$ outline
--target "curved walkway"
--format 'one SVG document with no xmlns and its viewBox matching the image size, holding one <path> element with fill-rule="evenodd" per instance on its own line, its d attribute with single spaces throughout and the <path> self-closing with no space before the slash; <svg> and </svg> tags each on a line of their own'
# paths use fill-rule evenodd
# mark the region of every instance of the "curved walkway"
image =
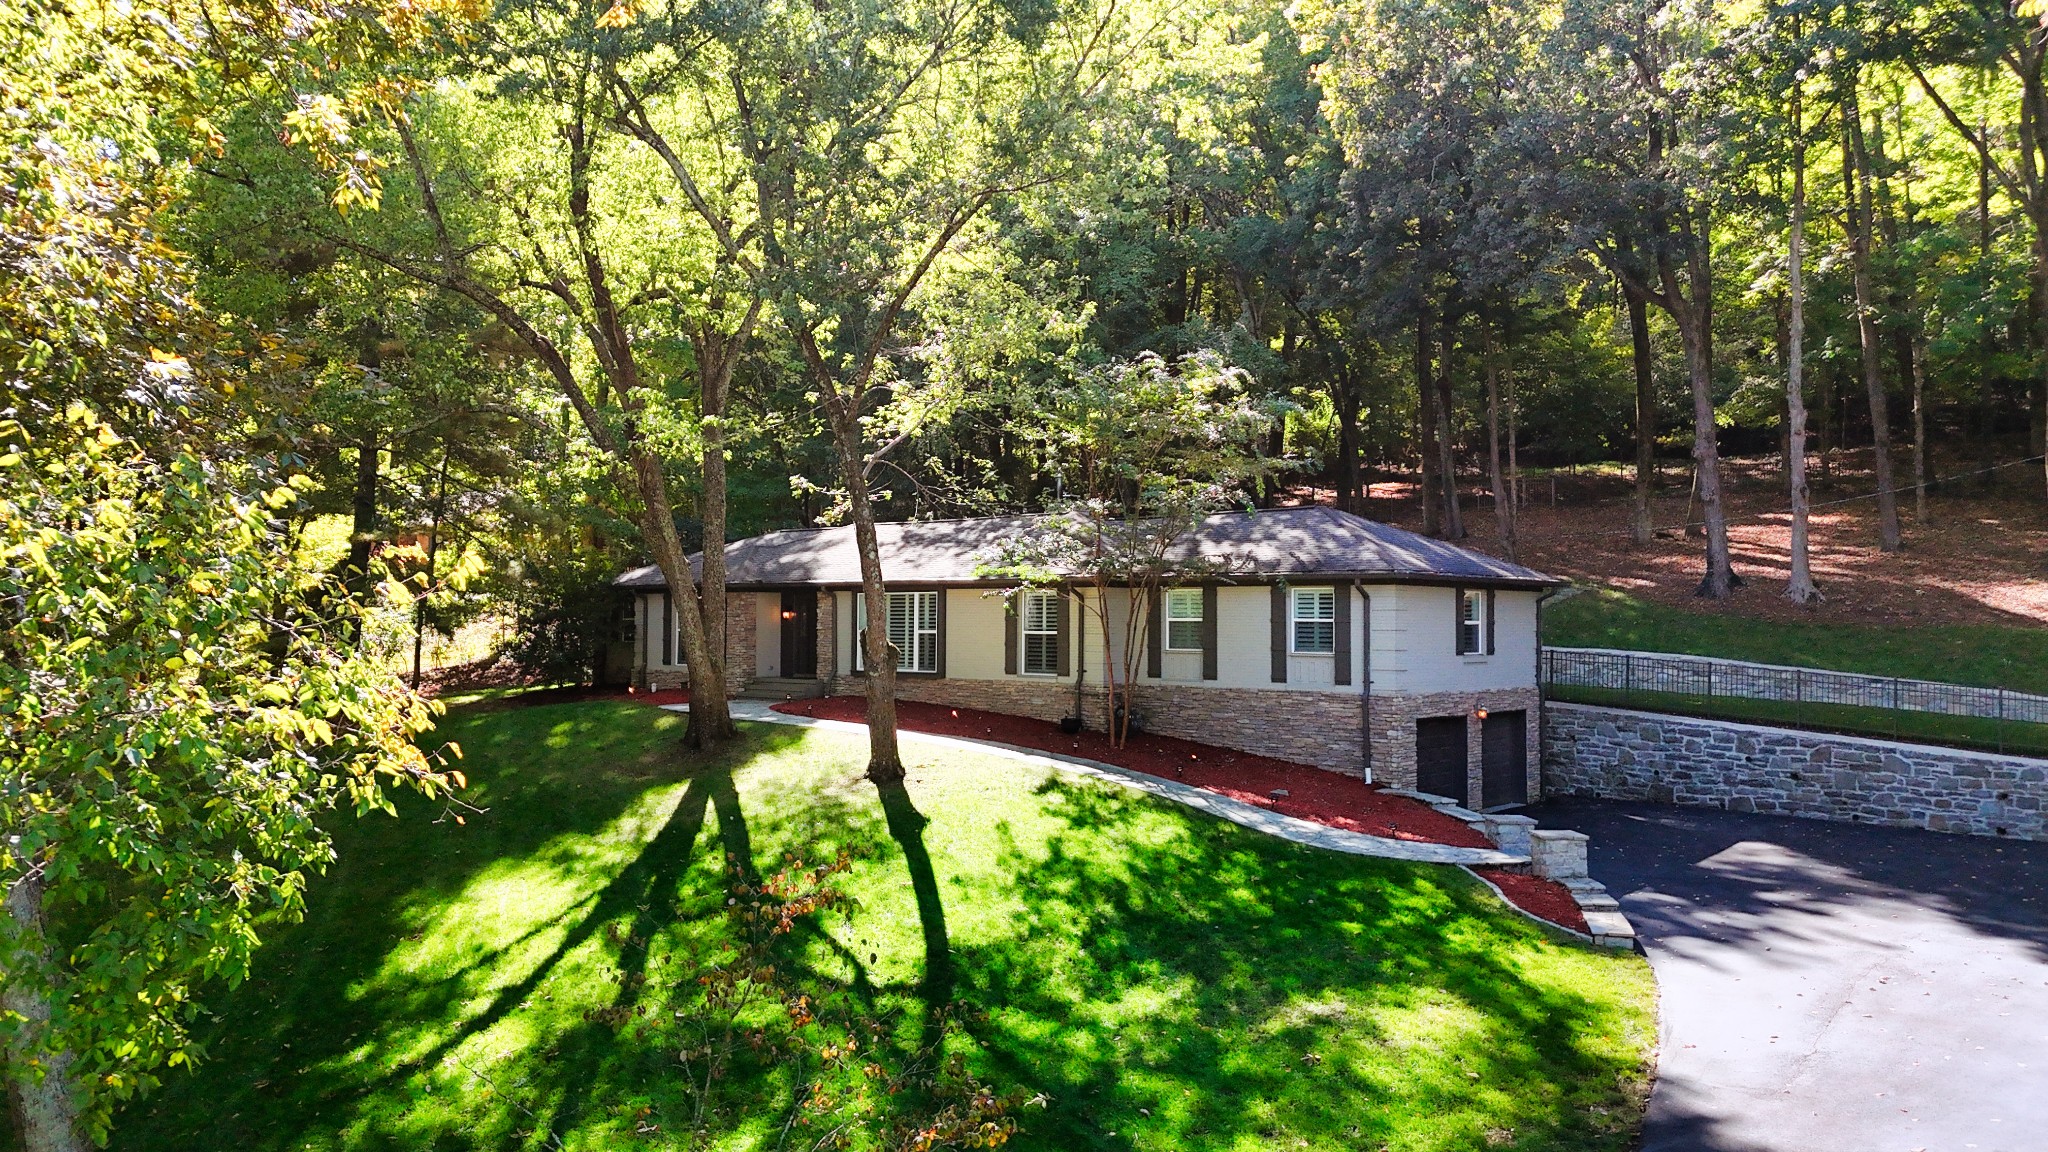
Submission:
<svg viewBox="0 0 2048 1152">
<path fill-rule="evenodd" d="M 1015 759 L 1078 775 L 1091 776 L 1151 794 L 1263 833 L 1306 845 L 1356 855 L 1447 865 L 1511 865 L 1528 863 L 1528 858 L 1494 849 L 1471 848 L 1394 839 L 1343 830 L 1281 814 L 1181 783 L 1143 774 L 1103 762 L 1000 743 L 919 732 L 900 728 L 900 738 Z M 864 724 L 806 717 L 774 711 L 767 702 L 736 699 L 731 702 L 733 719 L 865 733 Z M 666 705 L 670 710 L 687 711 L 687 705 Z"/>
<path fill-rule="evenodd" d="M 1643 804 L 1567 800 L 1545 803 L 1530 814 L 1591 833 L 1591 869 L 1608 881 L 1640 935 L 1661 987 L 1662 1044 L 1641 1152 L 1863 1152 L 1927 1150 L 2014 1152 L 2048 1146 L 2048 967 L 2048 844 Z"/>
</svg>

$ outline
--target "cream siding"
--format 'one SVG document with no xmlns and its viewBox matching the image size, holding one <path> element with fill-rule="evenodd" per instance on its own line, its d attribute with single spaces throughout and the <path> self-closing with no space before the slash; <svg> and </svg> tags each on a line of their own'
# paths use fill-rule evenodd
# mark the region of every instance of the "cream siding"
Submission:
<svg viewBox="0 0 2048 1152">
<path fill-rule="evenodd" d="M 778 594 L 770 593 L 755 596 L 756 634 L 755 674 L 762 677 L 777 677 L 781 676 L 781 599 Z"/>
</svg>

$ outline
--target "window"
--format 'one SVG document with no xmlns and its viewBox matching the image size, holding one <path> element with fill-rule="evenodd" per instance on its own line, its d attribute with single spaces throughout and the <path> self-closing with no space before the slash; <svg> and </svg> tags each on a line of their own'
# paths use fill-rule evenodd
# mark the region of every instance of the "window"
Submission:
<svg viewBox="0 0 2048 1152">
<path fill-rule="evenodd" d="M 890 592 L 885 594 L 885 624 L 888 641 L 897 653 L 896 671 L 934 673 L 938 672 L 938 591 Z M 855 598 L 856 630 L 861 634 L 866 622 L 865 595 L 857 593 Z M 862 666 L 865 647 L 864 638 L 856 638 L 856 670 Z"/>
<path fill-rule="evenodd" d="M 1292 652 L 1306 654 L 1333 654 L 1335 650 L 1335 626 L 1336 601 L 1334 589 L 1295 589 L 1292 593 Z"/>
<path fill-rule="evenodd" d="M 1201 589 L 1171 589 L 1166 592 L 1165 613 L 1165 647 L 1173 651 L 1199 651 L 1203 650 L 1204 596 Z"/>
<path fill-rule="evenodd" d="M 637 621 L 636 604 L 627 604 L 621 606 L 614 623 L 615 630 L 614 639 L 622 644 L 632 644 L 637 636 Z"/>
<path fill-rule="evenodd" d="M 1022 672 L 1028 675 L 1056 675 L 1058 671 L 1058 593 L 1049 591 L 1028 591 L 1022 595 L 1021 609 L 1022 647 Z"/>
<path fill-rule="evenodd" d="M 1458 589 L 1457 594 L 1458 625 L 1457 630 L 1457 654 L 1487 654 L 1490 648 L 1488 623 L 1489 597 L 1484 590 Z"/>
</svg>

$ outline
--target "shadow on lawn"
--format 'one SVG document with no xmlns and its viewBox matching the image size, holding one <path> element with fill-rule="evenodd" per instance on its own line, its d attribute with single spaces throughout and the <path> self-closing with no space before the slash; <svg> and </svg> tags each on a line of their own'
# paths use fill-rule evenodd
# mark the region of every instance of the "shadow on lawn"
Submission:
<svg viewBox="0 0 2048 1152">
<path fill-rule="evenodd" d="M 1104 787 L 1049 778 L 1037 793 L 1057 819 L 1050 839 L 1008 839 L 996 864 L 1017 914 L 992 935 L 954 942 L 945 899 L 960 877 L 925 841 L 932 823 L 987 818 L 918 808 L 903 784 L 780 792 L 786 780 L 756 786 L 746 813 L 733 773 L 806 737 L 798 729 L 754 729 L 733 751 L 692 769 L 676 748 L 679 727 L 592 716 L 585 704 L 491 717 L 495 749 L 471 745 L 471 760 L 499 767 L 480 787 L 493 811 L 463 855 L 419 854 L 418 816 L 348 836 L 346 866 L 316 886 L 308 921 L 267 946 L 257 978 L 223 1002 L 216 1059 L 122 1120 L 117 1148 L 497 1149 L 583 1146 L 636 1132 L 655 1147 L 686 1145 L 690 1111 L 671 1051 L 639 1019 L 661 1020 L 679 1003 L 677 989 L 719 945 L 727 886 L 701 835 L 714 816 L 726 867 L 747 876 L 792 852 L 826 860 L 843 850 L 910 882 L 924 953 L 917 987 L 875 980 L 863 949 L 816 924 L 799 927 L 777 953 L 796 984 L 887 1028 L 878 1038 L 899 1060 L 936 1049 L 949 1028 L 970 1065 L 999 1088 L 1044 1094 L 1046 1109 L 1025 1112 L 1021 1148 L 1231 1147 L 1289 1136 L 1327 1147 L 1374 1147 L 1381 1138 L 1450 1150 L 1511 1138 L 1520 1149 L 1622 1147 L 1637 1115 L 1616 1085 L 1637 1073 L 1595 1039 L 1622 1026 L 1603 1003 L 1532 982 L 1502 958 L 1501 939 L 1530 936 L 1449 874 L 1313 852 Z M 453 901 L 491 868 L 537 861 L 586 877 L 558 837 L 610 827 L 666 788 L 681 794 L 607 879 L 588 878 L 564 912 L 440 971 L 393 971 L 389 963 L 420 910 Z M 710 1134 L 781 1128 L 797 1103 L 788 1070 L 766 1060 L 736 1063 Z M 607 771 L 558 767 L 548 743 L 609 740 Z M 454 1059 L 466 1041 L 490 1033 L 506 1056 L 483 1071 Z M 546 1003 L 563 978 L 608 1011 L 575 1010 Z M 522 975 L 483 996 L 477 990 L 501 959 Z M 884 1121 L 914 1114 L 916 1092 L 882 1103 Z M 1388 1019 L 1442 1018 L 1423 1039 Z M 587 994 L 600 977 L 619 982 L 596 1001 Z"/>
</svg>

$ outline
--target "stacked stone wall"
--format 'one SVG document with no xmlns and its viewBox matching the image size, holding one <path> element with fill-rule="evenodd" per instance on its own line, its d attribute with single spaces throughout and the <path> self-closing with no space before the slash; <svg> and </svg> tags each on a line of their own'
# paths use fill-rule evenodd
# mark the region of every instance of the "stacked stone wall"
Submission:
<svg viewBox="0 0 2048 1152">
<path fill-rule="evenodd" d="M 756 593 L 728 593 L 726 607 L 726 641 L 725 646 L 728 696 L 737 695 L 755 676 L 757 667 L 756 654 L 757 630 Z M 676 665 L 667 667 L 653 667 L 646 670 L 645 683 L 652 690 L 682 689 L 689 685 L 678 635 L 674 650 Z M 654 627 L 660 627 L 661 614 L 657 597 L 652 614 Z"/>
<path fill-rule="evenodd" d="M 1550 793 L 1666 803 L 2048 841 L 2048 761 L 1851 737 L 1552 702 L 1546 709 L 1542 759 L 1546 790 Z"/>
</svg>

